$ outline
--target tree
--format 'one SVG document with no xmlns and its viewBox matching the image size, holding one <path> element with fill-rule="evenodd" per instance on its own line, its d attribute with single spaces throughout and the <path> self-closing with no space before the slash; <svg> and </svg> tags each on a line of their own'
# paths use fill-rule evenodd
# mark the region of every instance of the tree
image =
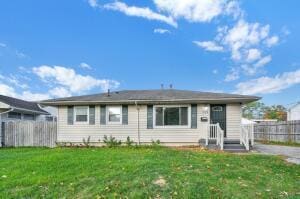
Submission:
<svg viewBox="0 0 300 199">
<path fill-rule="evenodd" d="M 247 104 L 243 106 L 242 111 L 243 117 L 249 119 L 257 119 L 262 118 L 267 107 L 266 106 L 264 103 L 257 101 L 256 102 L 252 102 Z"/>
<path fill-rule="evenodd" d="M 279 105 L 266 106 L 264 103 L 257 101 L 258 102 L 254 102 L 244 105 L 242 110 L 243 114 L 243 118 L 244 117 L 248 119 L 276 119 L 280 121 L 286 121 L 287 117 L 287 114 L 285 106 Z"/>
<path fill-rule="evenodd" d="M 286 108 L 284 106 L 280 105 L 274 105 L 270 107 L 267 107 L 267 108 L 264 114 L 264 119 L 276 119 L 280 121 L 286 121 L 287 119 L 287 115 Z"/>
</svg>

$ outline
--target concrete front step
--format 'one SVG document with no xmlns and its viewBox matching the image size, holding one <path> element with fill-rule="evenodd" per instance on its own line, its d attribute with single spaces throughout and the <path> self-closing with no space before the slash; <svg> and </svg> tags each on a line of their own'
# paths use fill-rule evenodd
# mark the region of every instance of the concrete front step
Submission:
<svg viewBox="0 0 300 199">
<path fill-rule="evenodd" d="M 224 149 L 244 149 L 246 148 L 242 145 L 238 144 L 224 144 Z"/>
<path fill-rule="evenodd" d="M 240 140 L 234 139 L 224 139 L 224 146 L 223 150 L 227 152 L 234 152 L 238 153 L 243 152 L 248 152 L 243 145 L 240 145 Z M 199 144 L 208 148 L 209 149 L 219 149 L 219 148 L 216 144 L 216 140 L 211 139 L 208 143 L 210 144 L 207 147 L 205 144 L 205 140 L 203 139 L 201 140 L 200 140 Z"/>
</svg>

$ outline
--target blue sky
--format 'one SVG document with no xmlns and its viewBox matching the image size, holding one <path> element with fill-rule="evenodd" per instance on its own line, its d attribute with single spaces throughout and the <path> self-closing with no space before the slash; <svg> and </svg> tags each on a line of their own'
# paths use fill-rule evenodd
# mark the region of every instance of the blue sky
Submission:
<svg viewBox="0 0 300 199">
<path fill-rule="evenodd" d="M 267 1 L 253 0 L 161 0 L 141 1 L 87 0 L 41 1 L 29 0 L 23 1 L 9 0 L 0 2 L 0 93 L 29 100 L 35 100 L 101 92 L 109 88 L 113 90 L 134 89 L 158 89 L 162 83 L 167 87 L 170 83 L 177 89 L 181 89 L 248 94 L 262 96 L 265 103 L 287 105 L 300 100 L 300 14 L 298 10 L 300 2 L 295 0 L 284 1 L 278 0 Z"/>
</svg>

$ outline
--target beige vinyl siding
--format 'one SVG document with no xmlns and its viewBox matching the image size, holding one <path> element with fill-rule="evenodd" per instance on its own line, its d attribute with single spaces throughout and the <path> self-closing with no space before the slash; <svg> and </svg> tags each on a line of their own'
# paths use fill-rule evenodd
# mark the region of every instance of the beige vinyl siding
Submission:
<svg viewBox="0 0 300 199">
<path fill-rule="evenodd" d="M 125 141 L 128 136 L 135 141 L 137 141 L 138 135 L 138 127 L 137 110 L 135 106 L 131 105 L 128 108 L 128 125 L 116 124 L 112 124 L 100 125 L 100 106 L 96 106 L 96 111 L 95 118 L 96 120 L 95 125 L 81 124 L 67 125 L 67 106 L 60 106 L 58 110 L 58 141 L 65 142 L 82 142 L 83 138 L 90 136 L 92 142 L 97 142 L 99 139 L 102 140 L 104 135 L 111 135 L 121 140 Z M 169 128 L 171 127 L 161 128 L 147 129 L 147 107 L 147 105 L 140 106 L 140 142 L 151 142 L 152 139 L 155 140 L 159 139 L 161 142 L 176 143 L 197 143 L 200 138 L 204 137 L 205 127 L 206 122 L 200 122 L 200 117 L 204 116 L 203 109 L 204 105 L 198 105 L 197 110 L 197 129 L 185 128 Z"/>
<path fill-rule="evenodd" d="M 95 125 L 81 124 L 67 125 L 67 106 L 59 106 L 58 111 L 58 141 L 63 142 L 82 142 L 83 138 L 90 136 L 92 142 L 98 142 L 99 138 L 102 143 L 104 135 L 111 135 L 123 141 L 125 141 L 128 135 L 132 139 L 137 142 L 138 138 L 138 127 L 137 110 L 134 105 L 128 105 L 128 125 L 116 124 L 112 124 L 100 125 L 100 106 L 95 106 Z M 181 128 L 171 127 L 147 129 L 147 106 L 145 105 L 140 106 L 140 141 L 143 143 L 148 143 L 152 140 L 156 140 L 158 139 L 163 143 L 197 143 L 200 138 L 205 138 L 207 126 L 208 122 L 201 122 L 201 117 L 208 117 L 208 121 L 210 121 L 209 116 L 209 110 L 205 112 L 204 107 L 209 107 L 209 105 L 203 104 L 198 104 L 197 109 L 197 129 L 192 129 L 189 127 Z M 239 129 L 241 117 L 241 106 L 238 104 L 229 104 L 227 107 L 227 136 L 230 138 L 239 138 Z"/>
<path fill-rule="evenodd" d="M 227 104 L 226 109 L 226 113 L 227 131 L 227 138 L 232 139 L 239 139 L 240 137 L 240 133 L 241 117 L 242 113 L 241 112 L 241 105 L 239 104 Z"/>
</svg>

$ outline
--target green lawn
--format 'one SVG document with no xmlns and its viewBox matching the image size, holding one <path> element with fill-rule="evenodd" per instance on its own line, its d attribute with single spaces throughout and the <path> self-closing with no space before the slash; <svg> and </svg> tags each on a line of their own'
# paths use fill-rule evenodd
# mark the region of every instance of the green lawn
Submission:
<svg viewBox="0 0 300 199">
<path fill-rule="evenodd" d="M 58 148 L 54 149 L 36 148 L 0 149 L 0 198 L 204 198 L 274 198 L 287 197 L 300 198 L 300 166 L 286 163 L 280 157 L 250 154 L 242 155 L 202 151 L 181 150 L 161 147 L 135 148 L 119 147 L 121 148 Z"/>
</svg>

